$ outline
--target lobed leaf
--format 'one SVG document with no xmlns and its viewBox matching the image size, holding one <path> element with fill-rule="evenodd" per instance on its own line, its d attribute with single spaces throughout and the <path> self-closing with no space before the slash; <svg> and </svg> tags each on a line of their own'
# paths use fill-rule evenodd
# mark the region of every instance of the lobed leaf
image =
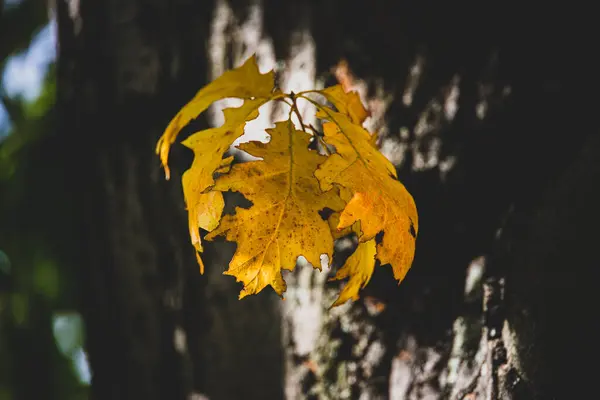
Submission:
<svg viewBox="0 0 600 400">
<path fill-rule="evenodd" d="M 361 125 L 369 115 L 368 111 L 364 107 L 357 92 L 352 91 L 348 92 L 344 91 L 343 86 L 338 84 L 321 90 L 316 92 L 322 95 L 330 102 L 334 105 L 339 112 L 350 117 L 351 121 L 356 124 Z"/>
<path fill-rule="evenodd" d="M 272 71 L 265 74 L 260 74 L 254 55 L 238 68 L 226 72 L 221 76 L 201 89 L 190 102 L 185 105 L 172 120 L 159 140 L 156 150 L 165 169 L 166 179 L 169 179 L 168 156 L 170 148 L 181 129 L 217 100 L 232 97 L 245 99 L 243 104 L 237 108 L 228 108 L 224 110 L 224 122 L 222 126 L 196 132 L 182 143 L 194 151 L 194 160 L 190 168 L 183 174 L 182 181 L 184 196 L 188 211 L 188 224 L 191 241 L 198 254 L 203 251 L 199 232 L 199 228 L 210 231 L 218 225 L 224 206 L 223 196 L 221 192 L 211 192 L 210 188 L 214 185 L 213 173 L 227 173 L 233 158 L 223 159 L 223 156 L 235 140 L 243 134 L 246 122 L 258 118 L 258 108 L 273 98 L 274 76 Z M 204 268 L 200 255 L 196 254 L 202 274 Z"/>
<path fill-rule="evenodd" d="M 221 216 L 224 205 L 223 197 L 221 192 L 208 192 L 213 186 L 215 182 L 213 176 L 215 172 L 219 171 L 223 172 L 230 168 L 231 158 L 223 160 L 223 156 L 233 142 L 243 134 L 246 121 L 254 119 L 259 115 L 258 108 L 269 99 L 245 100 L 241 107 L 224 109 L 225 122 L 221 127 L 207 129 L 194 134 L 181 143 L 194 151 L 194 160 L 190 168 L 183 174 L 182 181 L 184 196 L 188 210 L 189 231 L 192 243 L 198 252 L 203 252 L 198 227 L 210 231 L 216 227 Z"/>
<path fill-rule="evenodd" d="M 396 280 L 403 280 L 413 260 L 418 229 L 418 216 L 413 198 L 398 180 L 394 166 L 377 150 L 374 138 L 361 125 L 369 115 L 356 92 L 347 92 L 339 85 L 313 92 L 323 95 L 337 110 L 318 105 L 317 117 L 330 121 L 323 124 L 324 142 L 335 148 L 336 153 L 326 157 L 308 148 L 311 138 L 310 134 L 295 129 L 291 120 L 276 123 L 275 128 L 267 130 L 271 138 L 270 143 L 253 142 L 242 144 L 237 147 L 261 159 L 232 166 L 233 157 L 223 158 L 232 143 L 243 134 L 246 123 L 258 117 L 260 106 L 273 99 L 281 99 L 286 96 L 274 88 L 274 72 L 260 74 L 254 56 L 239 67 L 227 72 L 203 88 L 173 119 L 159 140 L 156 148 L 169 180 L 168 157 L 170 148 L 182 128 L 217 100 L 234 96 L 245 100 L 240 107 L 224 109 L 224 125 L 194 133 L 182 143 L 194 152 L 194 161 L 182 178 L 184 196 L 188 211 L 190 236 L 202 273 L 204 268 L 200 255 L 202 248 L 199 228 L 208 231 L 207 240 L 220 236 L 237 243 L 237 249 L 225 274 L 234 276 L 245 285 L 239 297 L 257 293 L 269 285 L 280 295 L 285 291 L 286 285 L 281 273 L 283 269 L 294 270 L 298 256 L 303 255 L 316 269 L 321 267 L 321 255 L 327 255 L 331 264 L 334 240 L 353 231 L 359 238 L 358 247 L 332 279 L 350 278 L 332 307 L 358 297 L 359 290 L 369 282 L 373 272 L 376 258 L 383 264 L 391 263 Z M 222 191 L 238 191 L 253 203 L 249 209 L 237 208 L 235 214 L 222 217 L 224 203 Z M 327 208 L 334 211 L 327 221 L 322 219 L 320 212 Z M 382 231 L 382 243 L 376 244 L 375 236 Z M 287 95 L 294 103 L 296 95 Z"/>
<path fill-rule="evenodd" d="M 174 117 L 157 143 L 156 152 L 159 155 L 165 171 L 166 180 L 170 178 L 170 172 L 168 166 L 168 157 L 170 148 L 182 128 L 204 111 L 214 102 L 225 98 L 262 99 L 266 102 L 270 99 L 274 86 L 274 71 L 264 74 L 260 74 L 256 61 L 256 57 L 252 56 L 241 66 L 235 69 L 227 71 L 222 75 L 201 89 Z"/>
<path fill-rule="evenodd" d="M 374 271 L 376 251 L 376 243 L 374 238 L 367 241 L 359 243 L 357 248 L 348 258 L 342 267 L 337 271 L 335 276 L 330 280 L 339 280 L 351 277 L 348 281 L 331 307 L 338 306 L 351 299 L 356 301 L 359 297 L 358 292 L 367 285 Z"/>
<path fill-rule="evenodd" d="M 323 190 L 328 190 L 334 185 L 338 185 L 349 190 L 354 194 L 340 215 L 338 229 L 345 229 L 360 220 L 361 228 L 360 242 L 366 242 L 372 239 L 380 232 L 384 233 L 382 241 L 377 247 L 377 258 L 384 264 L 391 264 L 396 279 L 401 281 L 410 268 L 414 256 L 416 236 L 418 232 L 418 217 L 415 203 L 409 192 L 395 177 L 395 167 L 371 144 L 369 133 L 351 120 L 349 116 L 323 106 L 317 116 L 331 121 L 323 125 L 325 142 L 335 147 L 337 153 L 330 156 L 325 163 L 321 164 L 315 174 Z"/>
<path fill-rule="evenodd" d="M 237 249 L 225 274 L 234 276 L 245 285 L 239 297 L 257 293 L 269 284 L 280 295 L 285 291 L 286 285 L 281 274 L 282 269 L 293 270 L 298 256 L 303 255 L 316 269 L 321 267 L 320 256 L 325 253 L 331 262 L 333 250 L 333 240 L 328 223 L 321 218 L 319 212 L 325 208 L 340 210 L 345 206 L 335 190 L 322 192 L 313 171 L 327 158 L 308 148 L 310 135 L 302 131 L 295 130 L 291 121 L 276 123 L 275 128 L 267 130 L 271 137 L 270 143 L 253 142 L 241 144 L 239 148 L 263 160 L 234 165 L 229 174 L 219 177 L 214 188 L 221 191 L 231 190 L 239 192 L 254 204 L 248 209 L 236 208 L 235 215 L 224 216 L 218 228 L 205 237 L 210 240 L 219 235 L 225 235 L 227 240 L 237 242 Z"/>
</svg>

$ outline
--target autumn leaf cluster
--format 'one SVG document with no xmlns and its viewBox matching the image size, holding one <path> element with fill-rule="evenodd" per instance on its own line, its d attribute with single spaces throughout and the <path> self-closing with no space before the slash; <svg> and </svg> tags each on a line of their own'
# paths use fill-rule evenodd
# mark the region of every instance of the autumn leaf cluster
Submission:
<svg viewBox="0 0 600 400">
<path fill-rule="evenodd" d="M 358 246 L 332 279 L 350 278 L 333 305 L 339 305 L 350 299 L 357 299 L 359 290 L 370 281 L 377 259 L 382 265 L 391 263 L 395 279 L 402 281 L 412 263 L 418 229 L 418 216 L 414 200 L 402 183 L 398 181 L 395 168 L 377 149 L 374 138 L 362 125 L 368 114 L 357 93 L 344 91 L 340 85 L 318 90 L 286 94 L 275 87 L 273 71 L 261 75 L 253 55 L 241 66 L 227 72 L 203 88 L 173 118 L 157 144 L 157 151 L 169 179 L 168 157 L 170 148 L 181 129 L 216 101 L 227 98 L 243 99 L 241 107 L 224 109 L 224 124 L 197 132 L 181 142 L 195 153 L 193 162 L 182 178 L 184 196 L 189 215 L 189 232 L 202 273 L 204 269 L 200 254 L 203 250 L 200 229 L 207 232 L 203 239 L 211 240 L 218 236 L 237 243 L 237 248 L 225 274 L 233 276 L 244 285 L 240 297 L 258 293 L 269 284 L 280 296 L 287 289 L 281 270 L 294 270 L 298 256 L 302 255 L 315 268 L 321 268 L 321 256 L 326 255 L 331 264 L 336 239 L 353 233 L 358 239 Z M 275 127 L 266 131 L 270 137 L 268 144 L 255 141 L 239 144 L 237 148 L 259 159 L 232 165 L 233 157 L 224 156 L 236 139 L 243 135 L 246 123 L 258 117 L 260 107 L 271 100 L 289 104 L 289 119 L 275 123 Z M 315 104 L 317 111 L 316 116 L 322 123 L 322 131 L 304 125 L 297 107 L 299 99 Z M 239 192 L 253 204 L 248 208 L 237 207 L 233 215 L 223 215 L 224 203 L 223 193 L 229 191 Z M 330 216 L 324 220 L 323 210 L 329 210 Z M 295 113 L 298 124 L 291 121 Z"/>
</svg>

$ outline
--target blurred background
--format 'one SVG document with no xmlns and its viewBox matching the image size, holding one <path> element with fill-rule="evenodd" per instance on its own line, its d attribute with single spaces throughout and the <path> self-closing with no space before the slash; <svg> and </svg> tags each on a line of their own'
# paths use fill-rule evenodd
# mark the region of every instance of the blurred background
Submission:
<svg viewBox="0 0 600 400">
<path fill-rule="evenodd" d="M 597 290 L 592 272 L 599 264 L 600 140 L 597 134 L 597 64 L 593 62 L 593 22 L 572 6 L 531 10 L 506 4 L 433 5 L 400 1 L 154 0 L 90 1 L 0 0 L 0 399 L 586 399 L 597 389 L 589 362 L 597 360 Z M 378 145 L 416 200 L 421 221 L 415 261 L 405 280 L 398 287 L 388 266 L 379 267 L 358 301 L 328 310 L 343 283 L 328 281 L 356 245 L 351 239 L 337 241 L 333 267 L 320 273 L 303 264 L 285 276 L 288 286 L 284 302 L 269 289 L 238 302 L 239 283 L 223 274 L 236 245 L 219 240 L 206 244 L 205 274 L 201 277 L 189 240 L 180 177 L 193 159 L 188 149 L 175 144 L 170 157 L 173 178 L 166 182 L 153 148 L 168 121 L 203 85 L 246 60 L 256 53 L 261 71 L 275 70 L 280 89 L 294 92 L 341 83 L 346 90 L 357 90 L 371 114 L 364 126 L 379 135 Z M 248 127 L 242 140 L 264 140 L 264 130 L 281 116 L 267 105 Z M 192 122 L 180 137 L 223 121 L 221 110 L 236 103 L 226 99 Z M 244 200 L 228 194 L 228 210 Z M 304 108 L 305 121 L 311 122 L 310 109 Z M 231 149 L 239 162 L 245 156 Z"/>
</svg>

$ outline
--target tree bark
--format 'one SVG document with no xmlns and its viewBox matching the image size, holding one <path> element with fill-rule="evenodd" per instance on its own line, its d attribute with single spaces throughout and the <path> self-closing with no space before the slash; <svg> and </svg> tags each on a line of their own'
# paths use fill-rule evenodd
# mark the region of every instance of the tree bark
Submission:
<svg viewBox="0 0 600 400">
<path fill-rule="evenodd" d="M 497 13 L 507 18 L 488 19 L 489 10 L 428 10 L 416 5 L 329 1 L 310 10 L 311 33 L 316 44 L 317 73 L 326 72 L 342 58 L 347 59 L 355 75 L 364 79 L 376 95 L 377 78 L 394 98 L 388 105 L 382 143 L 393 139 L 405 155 L 390 154 L 399 161 L 399 175 L 415 197 L 421 218 L 416 258 L 412 270 L 399 289 L 387 283 L 391 274 L 378 270 L 360 300 L 339 313 L 326 311 L 332 296 L 325 278 L 298 271 L 290 286 L 284 321 L 288 398 L 392 398 L 396 399 L 463 398 L 493 399 L 566 398 L 591 390 L 591 380 L 575 378 L 581 370 L 573 367 L 587 350 L 598 349 L 587 333 L 596 332 L 588 318 L 575 316 L 573 309 L 589 310 L 597 296 L 585 283 L 597 257 L 590 253 L 595 235 L 591 226 L 599 222 L 597 211 L 591 208 L 596 198 L 590 194 L 598 164 L 594 139 L 584 139 L 592 121 L 584 116 L 591 107 L 581 97 L 586 77 L 577 74 L 571 44 L 581 39 L 580 32 L 557 38 L 549 21 L 531 32 L 511 9 Z M 303 330 L 295 329 L 308 314 L 319 326 L 309 349 L 299 349 Z M 281 44 L 287 28 L 278 18 L 264 21 Z M 277 15 L 291 15 L 295 7 L 279 5 Z M 563 269 L 575 257 L 576 271 L 569 273 Z M 555 9 L 546 12 L 559 19 Z M 511 25 L 510 34 L 499 34 Z M 551 379 L 557 375 L 569 378 L 564 380 Z"/>
<path fill-rule="evenodd" d="M 81 241 L 79 256 L 84 297 L 83 310 L 87 331 L 87 349 L 93 373 L 92 392 L 96 399 L 158 399 L 199 398 L 207 394 L 211 399 L 246 398 L 280 398 L 282 373 L 278 318 L 271 296 L 258 297 L 246 302 L 237 302 L 238 285 L 221 276 L 227 256 L 233 251 L 230 246 L 208 244 L 204 259 L 212 267 L 206 276 L 200 276 L 187 229 L 187 219 L 179 175 L 191 163 L 191 154 L 178 145 L 172 151 L 172 179 L 166 182 L 154 151 L 156 141 L 172 117 L 207 81 L 209 68 L 207 61 L 210 23 L 216 11 L 213 2 L 127 0 L 102 2 L 84 1 L 58 4 L 59 40 L 59 98 L 62 125 L 56 137 L 56 147 L 67 155 L 61 164 L 73 183 L 73 196 L 81 207 L 77 211 Z M 192 124 L 192 128 L 207 127 L 203 116 Z M 182 132 L 182 139 L 191 131 Z"/>
<path fill-rule="evenodd" d="M 509 19 L 487 20 L 488 10 L 429 9 L 419 5 L 330 1 L 316 6 L 309 2 L 228 2 L 148 1 L 83 2 L 76 13 L 59 4 L 60 94 L 64 124 L 56 139 L 69 151 L 65 171 L 78 185 L 73 194 L 81 203 L 82 263 L 89 354 L 94 373 L 94 398 L 181 398 L 200 391 L 214 398 L 281 398 L 283 381 L 287 398 L 350 399 L 493 399 L 568 398 L 568 394 L 590 389 L 593 380 L 577 381 L 578 368 L 571 368 L 588 349 L 595 349 L 590 318 L 576 318 L 571 309 L 588 310 L 598 291 L 580 289 L 597 259 L 592 250 L 597 236 L 589 233 L 599 220 L 591 190 L 598 175 L 598 139 L 583 137 L 587 124 L 579 113 L 587 108 L 579 98 L 568 45 L 558 46 L 551 26 L 540 26 L 534 36 L 518 28 L 505 35 L 506 26 L 520 22 L 508 12 L 498 12 Z M 289 290 L 283 303 L 267 293 L 237 302 L 234 283 L 219 276 L 233 249 L 220 243 L 207 247 L 207 277 L 198 277 L 187 235 L 179 181 L 164 182 L 152 152 L 154 142 L 172 115 L 204 82 L 209 70 L 218 71 L 234 66 L 255 51 L 268 69 L 276 66 L 282 86 L 302 75 L 310 83 L 336 83 L 330 68 L 345 57 L 356 80 L 364 80 L 365 96 L 380 105 L 381 149 L 396 161 L 400 178 L 415 197 L 421 218 L 416 260 L 405 281 L 397 288 L 388 266 L 379 268 L 358 301 L 329 311 L 339 284 L 327 283 L 328 271 L 320 273 L 302 265 L 286 277 Z M 176 172 L 189 164 L 190 155 L 175 148 L 171 160 Z M 341 242 L 338 268 L 351 250 Z M 207 42 L 218 50 L 206 64 Z M 209 21 L 222 13 L 230 13 L 222 24 Z M 573 265 L 573 273 L 564 273 L 565 264 Z M 255 21 L 257 6 L 264 19 Z M 560 303 L 557 291 L 570 301 Z M 308 62 L 297 55 L 309 53 Z"/>
<path fill-rule="evenodd" d="M 197 333 L 202 331 L 202 309 L 197 308 L 197 297 L 201 296 L 202 286 L 197 279 L 187 280 L 197 272 L 189 269 L 195 263 L 185 228 L 185 212 L 177 176 L 165 183 L 153 152 L 153 145 L 171 116 L 204 83 L 206 67 L 203 56 L 210 5 L 178 1 L 132 1 L 85 2 L 57 3 L 59 34 L 59 97 L 62 124 L 56 138 L 63 146 L 65 171 L 71 178 L 74 197 L 78 199 L 81 240 L 80 259 L 84 299 L 83 312 L 87 329 L 87 349 L 93 372 L 92 394 L 95 399 L 183 399 L 201 384 L 201 372 L 190 367 L 190 357 L 198 357 L 198 348 L 192 343 L 188 348 L 182 340 L 182 332 Z M 199 319 L 184 319 L 184 312 L 190 307 Z M 184 298 L 184 285 L 188 290 Z"/>
</svg>

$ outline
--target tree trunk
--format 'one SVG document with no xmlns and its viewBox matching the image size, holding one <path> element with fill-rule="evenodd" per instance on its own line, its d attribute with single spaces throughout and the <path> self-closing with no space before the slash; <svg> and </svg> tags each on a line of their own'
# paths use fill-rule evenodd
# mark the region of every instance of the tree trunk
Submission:
<svg viewBox="0 0 600 400">
<path fill-rule="evenodd" d="M 104 2 L 82 1 L 78 4 L 58 2 L 59 38 L 59 97 L 62 125 L 56 140 L 65 155 L 64 169 L 73 183 L 73 195 L 81 206 L 77 211 L 80 222 L 81 244 L 80 258 L 89 358 L 93 373 L 92 393 L 96 399 L 163 399 L 193 398 L 205 394 L 212 398 L 281 398 L 281 369 L 278 320 L 271 297 L 256 298 L 248 302 L 237 302 L 238 285 L 220 276 L 232 247 L 208 246 L 204 261 L 213 267 L 206 276 L 200 276 L 187 231 L 187 219 L 179 175 L 191 163 L 191 153 L 176 145 L 172 153 L 172 179 L 166 182 L 154 152 L 155 143 L 173 115 L 206 81 L 208 74 L 206 59 L 210 25 L 215 9 L 211 2 L 129 0 Z M 207 124 L 202 117 L 194 127 Z M 264 365 L 259 369 L 254 367 L 258 361 Z"/>
<path fill-rule="evenodd" d="M 596 293 L 577 288 L 592 267 L 594 235 L 585 231 L 599 220 L 588 193 L 597 178 L 599 148 L 593 138 L 584 149 L 583 122 L 567 46 L 557 46 L 550 27 L 538 27 L 539 38 L 517 29 L 501 34 L 516 18 L 486 20 L 489 10 L 429 10 L 424 6 L 353 1 L 301 2 L 228 2 L 148 1 L 82 2 L 78 11 L 59 3 L 60 51 L 59 85 L 64 124 L 56 139 L 65 146 L 80 144 L 65 160 L 79 200 L 82 238 L 81 253 L 89 355 L 94 374 L 95 399 L 182 398 L 201 391 L 213 398 L 281 398 L 283 381 L 287 398 L 350 399 L 510 399 L 546 398 L 590 388 L 592 380 L 574 384 L 577 357 L 595 346 L 585 333 L 580 341 L 575 325 L 591 331 L 590 320 L 576 319 L 569 310 L 586 308 Z M 256 51 L 263 71 L 275 67 L 284 90 L 336 83 L 331 70 L 342 57 L 349 61 L 351 80 L 363 89 L 374 115 L 369 123 L 379 128 L 381 150 L 397 165 L 400 178 L 415 197 L 421 218 L 415 263 L 400 288 L 395 284 L 389 266 L 379 267 L 359 301 L 329 311 L 339 284 L 326 283 L 329 271 L 320 273 L 302 265 L 285 277 L 289 285 L 285 303 L 268 292 L 237 302 L 235 282 L 221 275 L 233 248 L 218 242 L 207 249 L 207 277 L 199 277 L 187 235 L 179 179 L 164 183 L 152 151 L 155 141 L 173 113 L 210 77 L 236 65 Z M 171 159 L 176 173 L 189 165 L 190 155 L 175 146 Z M 349 244 L 340 241 L 336 269 L 350 252 Z M 576 255 L 571 274 L 562 272 L 570 254 Z M 268 124 L 277 110 L 268 110 L 259 124 Z M 568 308 L 557 300 L 556 292 L 569 299 Z M 552 379 L 559 373 L 568 380 Z"/>
<path fill-rule="evenodd" d="M 547 208 L 560 214 L 575 207 L 577 197 L 556 199 L 554 183 L 569 171 L 582 147 L 587 119 L 581 117 L 589 106 L 581 101 L 568 42 L 576 40 L 575 35 L 557 39 L 550 24 L 541 24 L 534 33 L 521 28 L 519 18 L 508 10 L 500 13 L 505 19 L 488 20 L 488 10 L 434 10 L 401 4 L 328 1 L 314 8 L 309 2 L 264 2 L 265 30 L 272 37 L 277 58 L 288 59 L 296 54 L 290 47 L 304 27 L 314 42 L 317 76 L 330 76 L 326 81 L 333 84 L 329 70 L 344 57 L 357 77 L 364 78 L 371 107 L 384 105 L 383 123 L 371 120 L 371 124 L 387 127 L 380 132 L 382 151 L 398 164 L 400 177 L 415 196 L 422 220 L 415 264 L 401 288 L 393 286 L 389 266 L 378 270 L 358 303 L 328 312 L 337 285 L 327 284 L 325 274 L 300 268 L 286 277 L 289 288 L 283 308 L 283 338 L 286 351 L 286 394 L 288 398 L 392 398 L 396 399 L 465 398 L 547 398 L 589 388 L 584 382 L 574 386 L 574 369 L 564 370 L 560 365 L 571 365 L 593 342 L 562 341 L 553 333 L 578 324 L 591 331 L 590 325 L 571 316 L 568 323 L 550 323 L 554 315 L 566 318 L 566 307 L 547 301 L 547 292 L 556 286 L 578 300 L 569 301 L 571 308 L 588 308 L 593 290 L 574 296 L 591 269 L 586 242 L 561 245 L 559 232 L 597 237 L 568 218 L 554 219 L 552 211 L 543 222 L 534 215 Z M 533 256 L 536 238 L 543 233 L 551 236 L 545 242 L 558 261 L 575 251 L 579 266 L 568 281 L 557 265 L 550 275 L 541 271 L 548 255 Z M 593 184 L 593 167 L 569 182 L 587 194 Z M 572 217 L 589 216 L 588 224 L 598 223 L 597 214 L 587 206 Z M 598 153 L 591 149 L 578 158 L 592 165 Z M 573 378 L 568 382 L 548 378 L 559 371 Z M 550 360 L 553 346 L 564 348 L 558 360 Z M 534 319 L 518 313 L 533 308 Z M 394 97 L 391 101 L 377 96 L 378 91 Z M 510 25 L 510 34 L 500 35 Z M 333 267 L 341 265 L 343 254 Z"/>
<path fill-rule="evenodd" d="M 204 82 L 202 52 L 207 26 L 206 7 L 180 2 L 111 1 L 107 2 L 83 1 L 79 3 L 58 2 L 59 42 L 59 78 L 61 115 L 60 140 L 69 151 L 68 171 L 73 183 L 73 195 L 79 199 L 82 242 L 81 259 L 84 300 L 83 313 L 87 328 L 87 347 L 93 372 L 92 398 L 103 399 L 164 398 L 183 399 L 193 388 L 192 372 L 187 366 L 189 354 L 177 338 L 184 325 L 183 310 L 192 305 L 183 296 L 183 289 L 193 258 L 183 226 L 185 215 L 177 180 L 165 183 L 153 154 L 153 144 L 171 114 Z M 194 291 L 202 287 L 194 284 Z"/>
</svg>

